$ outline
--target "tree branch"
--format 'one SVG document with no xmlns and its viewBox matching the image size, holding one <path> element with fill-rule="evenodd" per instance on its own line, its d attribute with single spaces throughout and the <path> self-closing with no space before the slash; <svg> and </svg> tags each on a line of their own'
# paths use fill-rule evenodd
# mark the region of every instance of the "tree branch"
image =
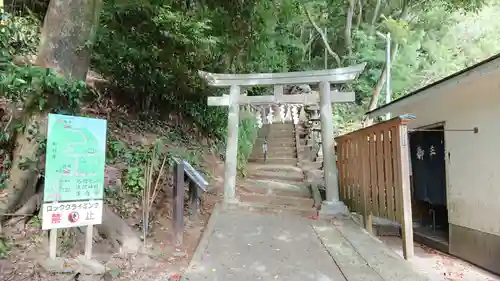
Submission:
<svg viewBox="0 0 500 281">
<path fill-rule="evenodd" d="M 335 60 L 338 66 L 341 66 L 341 60 L 338 54 L 335 53 L 331 48 L 328 43 L 326 36 L 318 25 L 316 24 L 311 15 L 307 9 L 304 4 L 302 6 L 309 21 L 320 35 L 324 45 L 327 50 L 327 51 Z"/>
<path fill-rule="evenodd" d="M 304 60 L 305 58 L 309 51 L 310 54 L 310 48 L 313 42 L 317 39 L 317 35 L 311 35 L 310 38 L 304 48 L 304 52 L 303 56 Z"/>
<path fill-rule="evenodd" d="M 377 0 L 374 12 L 371 23 L 372 26 L 375 26 L 375 24 L 379 16 L 379 13 L 381 5 L 381 0 Z"/>
</svg>

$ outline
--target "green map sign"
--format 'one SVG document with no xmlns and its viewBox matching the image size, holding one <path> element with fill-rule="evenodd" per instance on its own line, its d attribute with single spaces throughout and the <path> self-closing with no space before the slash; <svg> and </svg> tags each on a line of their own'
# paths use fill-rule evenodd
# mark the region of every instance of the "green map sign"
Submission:
<svg viewBox="0 0 500 281">
<path fill-rule="evenodd" d="M 49 114 L 48 123 L 48 135 L 46 157 L 45 186 L 44 189 L 44 202 L 65 201 L 98 200 L 103 198 L 104 184 L 105 155 L 107 124 L 106 120 L 53 114 Z"/>
</svg>

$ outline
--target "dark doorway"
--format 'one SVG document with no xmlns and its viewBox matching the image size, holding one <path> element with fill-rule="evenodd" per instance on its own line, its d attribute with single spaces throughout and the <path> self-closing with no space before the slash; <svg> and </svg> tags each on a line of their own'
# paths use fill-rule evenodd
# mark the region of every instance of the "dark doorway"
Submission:
<svg viewBox="0 0 500 281">
<path fill-rule="evenodd" d="M 445 243 L 447 249 L 448 235 L 448 213 L 446 201 L 446 185 L 445 152 L 444 126 L 440 125 L 435 127 L 416 130 L 409 135 L 410 144 L 411 162 L 412 170 L 413 198 L 414 210 L 418 210 L 414 221 L 420 226 L 415 229 L 415 235 L 416 241 L 419 237 L 435 240 L 432 244 L 435 242 Z M 423 241 L 418 241 L 425 244 L 430 244 Z"/>
</svg>

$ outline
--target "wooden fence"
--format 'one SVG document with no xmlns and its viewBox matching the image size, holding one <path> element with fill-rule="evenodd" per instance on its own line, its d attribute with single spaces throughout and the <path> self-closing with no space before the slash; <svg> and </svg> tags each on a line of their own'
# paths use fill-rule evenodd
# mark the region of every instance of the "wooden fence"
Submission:
<svg viewBox="0 0 500 281">
<path fill-rule="evenodd" d="M 407 125 L 408 119 L 398 117 L 336 138 L 339 176 L 339 188 L 340 198 L 351 210 L 363 215 L 365 226 L 368 231 L 372 232 L 372 215 L 401 223 L 403 238 L 403 251 L 405 258 L 413 257 L 413 240 L 409 173 L 408 142 Z"/>
</svg>

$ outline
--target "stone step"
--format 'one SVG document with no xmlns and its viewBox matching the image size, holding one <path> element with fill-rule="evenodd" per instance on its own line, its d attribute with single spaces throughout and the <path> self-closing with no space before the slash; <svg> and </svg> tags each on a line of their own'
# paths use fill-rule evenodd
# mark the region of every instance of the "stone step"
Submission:
<svg viewBox="0 0 500 281">
<path fill-rule="evenodd" d="M 277 207 L 294 207 L 307 209 L 308 208 L 312 208 L 314 205 L 314 200 L 311 198 L 300 197 L 282 196 L 271 196 L 259 194 L 251 193 L 249 194 L 240 194 L 239 199 L 243 202 L 252 203 L 256 203 L 260 205 L 265 205 Z"/>
<path fill-rule="evenodd" d="M 290 150 L 272 149 L 272 150 L 268 148 L 268 158 L 285 158 L 289 157 L 294 158 L 298 155 L 297 154 L 295 150 Z M 262 158 L 265 156 L 264 155 L 263 151 L 254 151 L 251 155 L 251 157 L 256 158 Z"/>
<path fill-rule="evenodd" d="M 272 132 L 273 131 L 294 131 L 295 129 L 296 128 L 292 125 L 285 124 L 287 125 L 283 126 L 276 126 L 265 128 L 263 129 L 266 131 Z"/>
<path fill-rule="evenodd" d="M 271 141 L 273 142 L 268 142 L 267 148 L 268 146 L 268 151 L 277 149 L 288 148 L 286 149 L 291 148 L 296 149 L 296 145 L 295 142 L 289 141 Z M 263 149 L 263 142 L 256 142 L 253 147 L 261 150 Z"/>
<path fill-rule="evenodd" d="M 263 124 L 262 130 L 263 129 L 275 129 L 290 128 L 294 128 L 295 124 L 294 126 L 293 122 L 286 122 L 284 123 L 280 122 L 276 122 L 278 123 L 267 124 Z"/>
<path fill-rule="evenodd" d="M 304 169 L 311 170 L 321 170 L 322 164 L 322 162 L 310 162 L 309 160 L 309 162 L 302 164 L 304 165 Z"/>
<path fill-rule="evenodd" d="M 244 208 L 250 211 L 261 212 L 265 213 L 278 214 L 287 214 L 300 216 L 305 217 L 317 216 L 319 211 L 314 208 L 304 208 L 280 206 L 275 206 L 257 203 L 239 202 L 238 204 L 234 204 L 234 206 L 229 206 L 229 208 Z"/>
<path fill-rule="evenodd" d="M 300 182 L 304 180 L 304 176 L 302 172 L 298 172 L 278 171 L 260 171 L 257 173 L 252 173 L 249 177 L 256 179 L 263 179 L 280 180 L 284 180 L 295 181 Z"/>
<path fill-rule="evenodd" d="M 305 139 L 299 139 L 299 144 L 302 146 L 306 146 L 306 144 L 307 140 Z"/>
<path fill-rule="evenodd" d="M 294 165 L 279 165 L 267 164 L 263 165 L 259 164 L 254 164 L 252 165 L 248 165 L 247 167 L 247 171 L 251 172 L 250 173 L 254 172 L 267 171 L 286 171 L 291 172 L 302 173 L 302 169 Z"/>
<path fill-rule="evenodd" d="M 237 184 L 239 189 L 246 192 L 271 196 L 273 195 L 280 196 L 290 196 L 311 198 L 311 194 L 309 188 L 305 184 L 287 181 L 278 181 L 280 182 L 269 180 L 251 179 L 247 179 Z"/>
<path fill-rule="evenodd" d="M 264 159 L 265 158 L 253 158 L 253 157 L 249 159 L 249 162 L 253 163 L 268 164 L 273 164 L 292 165 L 296 165 L 298 161 L 298 159 L 296 158 L 268 158 L 266 162 Z"/>
<path fill-rule="evenodd" d="M 271 133 L 288 132 L 294 132 L 295 130 L 296 129 L 292 126 L 288 127 L 277 127 L 263 128 L 259 129 L 259 132 L 267 133 Z"/>
<path fill-rule="evenodd" d="M 284 153 L 293 154 L 291 153 L 296 153 L 297 151 L 295 144 L 288 146 L 274 146 L 270 147 L 268 143 L 268 153 L 276 152 L 278 151 Z M 263 153 L 263 149 L 262 146 L 254 145 L 252 151 L 252 153 Z"/>
<path fill-rule="evenodd" d="M 296 141 L 294 137 L 273 137 L 267 139 L 268 146 L 272 144 L 285 143 L 291 143 L 295 144 Z M 257 144 L 261 145 L 265 142 L 265 138 L 258 138 L 255 140 L 255 144 Z"/>
<path fill-rule="evenodd" d="M 292 148 L 292 149 L 296 150 L 296 146 L 295 142 L 271 142 L 269 143 L 268 144 L 268 151 L 272 150 L 283 149 L 288 149 Z"/>
<path fill-rule="evenodd" d="M 258 134 L 258 138 L 262 138 L 263 140 L 266 136 L 269 142 L 270 139 L 277 138 L 282 138 L 295 139 L 295 133 L 293 132 L 274 132 L 272 133 L 267 134 L 265 133 L 260 133 Z"/>
</svg>

